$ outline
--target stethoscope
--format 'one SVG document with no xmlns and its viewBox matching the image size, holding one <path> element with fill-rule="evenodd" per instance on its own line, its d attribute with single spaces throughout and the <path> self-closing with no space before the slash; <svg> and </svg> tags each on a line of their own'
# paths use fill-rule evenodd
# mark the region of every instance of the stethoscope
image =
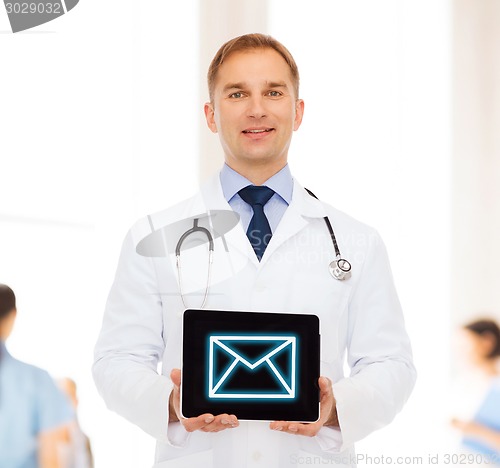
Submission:
<svg viewBox="0 0 500 468">
<path fill-rule="evenodd" d="M 182 284 L 181 263 L 181 248 L 184 241 L 191 235 L 197 232 L 200 232 L 205 235 L 208 241 L 208 264 L 207 281 L 202 304 L 200 308 L 204 307 L 207 300 L 210 284 L 213 259 L 214 245 L 214 238 L 209 230 L 198 225 L 199 219 L 195 218 L 193 221 L 193 227 L 182 234 L 178 241 L 175 249 L 176 259 L 176 265 L 179 281 L 180 294 L 184 307 L 188 308 L 185 301 Z M 348 280 L 351 276 L 351 263 L 343 258 L 342 259 L 333 228 L 327 215 L 324 220 L 327 227 L 334 247 L 336 258 L 329 265 L 329 271 L 333 278 L 340 281 Z M 319 200 L 311 191 L 305 188 L 309 195 Z"/>
<path fill-rule="evenodd" d="M 199 219 L 195 218 L 193 221 L 193 227 L 182 234 L 177 243 L 175 251 L 176 257 L 176 265 L 179 281 L 179 285 L 180 293 L 183 304 L 186 309 L 188 308 L 185 301 L 182 284 L 181 263 L 181 258 L 180 254 L 182 245 L 186 238 L 195 233 L 200 232 L 204 234 L 208 240 L 208 267 L 206 287 L 202 304 L 200 308 L 202 309 L 205 305 L 208 295 L 211 277 L 211 272 L 213 260 L 214 244 L 214 240 L 211 232 L 207 229 L 198 225 Z"/>
<path fill-rule="evenodd" d="M 336 259 L 332 261 L 329 265 L 329 270 L 331 275 L 336 279 L 342 281 L 349 279 L 351 276 L 351 266 L 350 262 L 343 258 L 342 258 L 331 223 L 330 222 L 328 216 L 326 216 L 323 218 L 328 229 L 335 251 Z M 306 188 L 304 189 L 313 197 L 318 200 L 319 200 L 317 196 Z"/>
</svg>

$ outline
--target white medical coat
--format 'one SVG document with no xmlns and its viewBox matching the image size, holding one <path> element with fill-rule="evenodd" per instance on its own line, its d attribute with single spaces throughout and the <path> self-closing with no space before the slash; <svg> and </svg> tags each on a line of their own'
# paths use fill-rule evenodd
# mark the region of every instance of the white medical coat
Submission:
<svg viewBox="0 0 500 468">
<path fill-rule="evenodd" d="M 173 387 L 169 376 L 172 367 L 180 368 L 183 305 L 180 295 L 174 255 L 163 257 L 145 257 L 136 252 L 136 245 L 152 230 L 210 210 L 231 209 L 223 195 L 219 177 L 215 176 L 204 185 L 198 195 L 182 203 L 137 222 L 128 234 L 124 242 L 115 279 L 107 303 L 101 332 L 96 347 L 93 371 L 96 384 L 108 407 L 137 425 L 158 440 L 154 467 L 277 468 L 312 462 L 337 466 L 355 466 L 353 443 L 389 423 L 402 408 L 413 388 L 415 376 L 410 345 L 384 245 L 376 231 L 341 212 L 313 198 L 295 181 L 292 200 L 259 263 L 240 223 L 225 236 L 228 252 L 221 238 L 215 240 L 212 282 L 206 308 L 228 310 L 267 311 L 316 314 L 320 319 L 321 345 L 321 374 L 332 380 L 341 430 L 323 427 L 314 439 L 269 430 L 266 422 L 241 422 L 240 427 L 213 434 L 198 432 L 187 434 L 179 423 L 169 424 L 169 396 Z M 200 307 L 206 282 L 207 245 L 202 245 L 182 252 L 183 287 L 189 307 Z M 329 274 L 328 265 L 336 255 L 324 219 L 326 215 L 331 221 L 343 256 L 352 263 L 352 278 L 338 282 Z M 345 356 L 352 372 L 344 377 L 343 365 Z"/>
</svg>

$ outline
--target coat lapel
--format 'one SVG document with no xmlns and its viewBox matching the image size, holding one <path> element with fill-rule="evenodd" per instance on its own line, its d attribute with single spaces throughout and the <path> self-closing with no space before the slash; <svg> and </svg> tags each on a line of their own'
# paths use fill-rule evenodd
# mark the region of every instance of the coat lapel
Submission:
<svg viewBox="0 0 500 468">
<path fill-rule="evenodd" d="M 299 183 L 294 178 L 294 184 L 292 200 L 285 212 L 276 230 L 272 237 L 261 261 L 261 265 L 264 265 L 279 248 L 286 242 L 301 231 L 308 225 L 311 218 L 322 218 L 326 216 L 326 212 L 322 203 L 318 200 L 311 197 Z"/>
<path fill-rule="evenodd" d="M 211 210 L 233 210 L 224 197 L 220 180 L 219 173 L 209 179 L 201 188 L 201 199 L 203 202 L 202 210 L 206 211 Z M 231 251 L 231 248 L 235 248 L 247 258 L 252 263 L 258 266 L 259 262 L 242 226 L 239 221 L 236 226 L 228 232 L 224 234 L 223 240 L 228 244 L 228 250 Z"/>
</svg>

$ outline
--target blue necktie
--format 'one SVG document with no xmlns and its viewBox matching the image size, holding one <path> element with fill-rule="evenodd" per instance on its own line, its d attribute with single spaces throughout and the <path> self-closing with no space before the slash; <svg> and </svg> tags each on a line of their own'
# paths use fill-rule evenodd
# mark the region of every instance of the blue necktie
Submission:
<svg viewBox="0 0 500 468">
<path fill-rule="evenodd" d="M 259 260 L 260 261 L 269 242 L 272 235 L 270 226 L 264 211 L 264 206 L 269 200 L 275 192 L 271 189 L 265 186 L 257 186 L 249 185 L 238 192 L 241 198 L 252 207 L 254 213 L 247 230 L 247 236 Z"/>
</svg>

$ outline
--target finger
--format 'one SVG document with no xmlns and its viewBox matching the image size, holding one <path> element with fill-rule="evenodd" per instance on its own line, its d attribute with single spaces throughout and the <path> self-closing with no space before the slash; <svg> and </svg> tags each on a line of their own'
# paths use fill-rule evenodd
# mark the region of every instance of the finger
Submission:
<svg viewBox="0 0 500 468">
<path fill-rule="evenodd" d="M 326 377 L 322 376 L 318 379 L 319 388 L 320 386 L 320 391 L 326 393 L 331 393 L 332 391 L 332 384 L 330 379 Z"/>
<path fill-rule="evenodd" d="M 294 434 L 298 433 L 299 429 L 302 424 L 298 423 L 292 423 L 285 421 L 277 421 L 270 423 L 270 428 L 273 430 L 285 432 Z"/>
<path fill-rule="evenodd" d="M 202 430 L 206 427 L 210 425 L 216 418 L 211 414 L 207 413 L 196 417 L 184 419 L 182 420 L 182 424 L 187 432 L 193 432 L 198 430 Z"/>
<path fill-rule="evenodd" d="M 239 422 L 235 415 L 222 414 L 215 417 L 213 421 L 205 426 L 201 430 L 204 432 L 219 432 L 226 429 L 230 429 L 239 426 Z"/>
<path fill-rule="evenodd" d="M 288 432 L 292 434 L 300 435 L 310 437 L 316 436 L 320 429 L 322 424 L 312 423 L 310 424 L 290 424 L 288 427 Z"/>
<path fill-rule="evenodd" d="M 318 379 L 318 383 L 320 388 L 320 403 L 324 403 L 330 399 L 334 400 L 333 396 L 333 392 L 331 380 L 326 377 L 321 377 Z"/>
<path fill-rule="evenodd" d="M 222 414 L 224 415 L 220 415 L 220 423 L 224 426 L 236 427 L 239 426 L 239 422 L 236 416 L 234 415 Z"/>
<path fill-rule="evenodd" d="M 284 421 L 274 421 L 270 423 L 269 426 L 271 430 L 282 431 L 283 429 L 284 428 L 288 426 L 288 423 Z"/>
<path fill-rule="evenodd" d="M 277 422 L 276 427 L 275 425 L 274 430 L 278 430 L 282 432 L 294 435 L 300 435 L 310 437 L 314 436 L 318 433 L 321 426 L 316 423 L 312 423 L 304 424 L 299 423 Z"/>
<path fill-rule="evenodd" d="M 176 368 L 175 368 L 171 370 L 170 377 L 175 387 L 179 388 L 181 384 L 181 370 Z"/>
</svg>

